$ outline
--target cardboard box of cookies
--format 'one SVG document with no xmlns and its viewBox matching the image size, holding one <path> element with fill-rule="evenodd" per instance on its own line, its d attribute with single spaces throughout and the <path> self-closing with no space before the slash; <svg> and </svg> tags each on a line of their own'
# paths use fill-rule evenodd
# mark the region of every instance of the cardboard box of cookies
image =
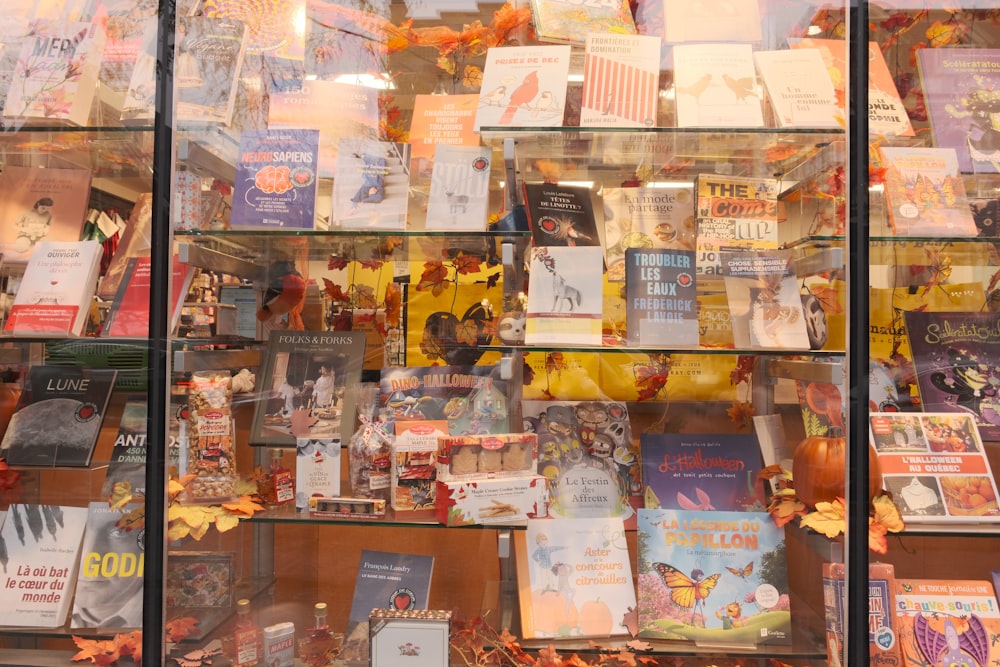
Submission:
<svg viewBox="0 0 1000 667">
<path fill-rule="evenodd" d="M 546 478 L 536 474 L 526 476 L 467 480 L 437 481 L 435 504 L 436 517 L 439 522 L 448 526 L 462 526 L 478 524 L 524 524 L 528 518 L 547 517 L 549 497 Z"/>
<path fill-rule="evenodd" d="M 450 481 L 512 477 L 522 477 L 537 472 L 537 433 L 510 433 L 506 434 L 494 434 L 447 436 L 438 438 L 437 459 L 437 479 L 445 481 Z"/>
</svg>

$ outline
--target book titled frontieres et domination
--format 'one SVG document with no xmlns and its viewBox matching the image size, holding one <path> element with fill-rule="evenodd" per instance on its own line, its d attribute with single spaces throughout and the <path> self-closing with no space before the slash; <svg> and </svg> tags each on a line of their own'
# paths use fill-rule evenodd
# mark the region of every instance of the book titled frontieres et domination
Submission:
<svg viewBox="0 0 1000 667">
<path fill-rule="evenodd" d="M 613 33 L 589 33 L 586 37 L 583 92 L 580 127 L 654 127 L 657 122 L 656 110 L 659 97 L 659 73 L 660 39 L 654 36 Z"/>
</svg>

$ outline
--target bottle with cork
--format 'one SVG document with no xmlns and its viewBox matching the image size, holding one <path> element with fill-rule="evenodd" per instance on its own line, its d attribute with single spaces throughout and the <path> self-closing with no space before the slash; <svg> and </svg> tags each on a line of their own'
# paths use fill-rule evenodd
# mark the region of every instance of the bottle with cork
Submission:
<svg viewBox="0 0 1000 667">
<path fill-rule="evenodd" d="M 327 604 L 321 602 L 314 605 L 314 619 L 313 627 L 308 630 L 306 637 L 299 641 L 299 657 L 307 665 L 311 667 L 331 667 L 335 658 L 339 655 L 342 648 L 343 638 L 342 634 L 331 632 L 329 626 Z"/>
<path fill-rule="evenodd" d="M 252 667 L 259 664 L 263 664 L 262 655 L 262 638 L 260 630 L 252 618 L 249 599 L 244 598 L 237 601 L 236 607 L 237 611 L 235 626 L 231 636 L 227 642 L 229 650 L 224 652 L 232 659 L 233 667 Z"/>
</svg>

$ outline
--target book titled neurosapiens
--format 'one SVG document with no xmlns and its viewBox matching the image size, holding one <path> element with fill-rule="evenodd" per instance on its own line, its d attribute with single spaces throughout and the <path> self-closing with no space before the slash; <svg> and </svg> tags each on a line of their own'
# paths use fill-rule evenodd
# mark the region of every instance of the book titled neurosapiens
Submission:
<svg viewBox="0 0 1000 667">
<path fill-rule="evenodd" d="M 187 123 L 217 123 L 228 125 L 232 120 L 240 77 L 247 46 L 247 25 L 241 20 L 203 16 L 180 16 L 177 24 L 175 68 L 175 97 L 176 103 L 175 120 Z"/>
<path fill-rule="evenodd" d="M 758 86 L 751 45 L 747 43 L 713 43 L 709 44 L 679 44 L 673 48 L 675 85 L 676 123 L 678 127 L 750 128 L 764 126 L 760 91 Z"/>
<path fill-rule="evenodd" d="M 558 45 L 491 47 L 487 53 L 474 127 L 476 131 L 490 126 L 543 127 L 562 126 L 565 107 L 571 48 L 567 45 Z"/>
<path fill-rule="evenodd" d="M 882 146 L 879 150 L 882 165 L 885 169 L 884 195 L 887 214 L 892 233 L 900 236 L 975 237 L 978 233 L 959 168 L 957 153 L 954 148 L 902 147 Z"/>
<path fill-rule="evenodd" d="M 490 171 L 492 152 L 488 147 L 472 146 L 457 146 L 440 144 L 435 149 L 425 228 L 429 230 L 462 230 L 485 231 L 489 200 Z"/>
<path fill-rule="evenodd" d="M 688 347 L 699 345 L 698 309 L 695 273 L 695 251 L 652 248 L 628 248 L 625 253 L 626 328 L 629 344 L 641 346 Z"/>
<path fill-rule="evenodd" d="M 319 130 L 282 129 L 278 130 L 244 130 L 241 135 L 230 223 L 232 228 L 301 230 L 314 228 L 317 176 L 319 156 Z"/>
<path fill-rule="evenodd" d="M 837 103 L 836 92 L 828 70 L 818 50 L 812 49 L 754 51 L 754 58 L 779 127 L 820 128 L 840 128 L 846 126 L 846 118 Z"/>
<path fill-rule="evenodd" d="M 601 33 L 593 32 L 586 35 L 584 62 L 584 74 L 580 127 L 654 127 L 657 123 L 657 108 L 659 97 L 659 70 L 660 38 L 656 36 L 615 33 Z"/>
<path fill-rule="evenodd" d="M 12 504 L 8 509 L 0 534 L 0 541 L 7 555 L 0 578 L 0 625 L 6 626 L 55 628 L 64 625 L 69 613 L 78 570 L 79 554 L 88 512 L 87 507 L 29 504 Z"/>
<path fill-rule="evenodd" d="M 809 349 L 810 345 L 798 282 L 791 250 L 738 250 L 720 252 L 720 258 L 729 307 L 734 340 L 736 348 Z"/>
<path fill-rule="evenodd" d="M 90 169 L 21 167 L 13 165 L 4 165 L 0 177 L 0 247 L 5 263 L 23 263 L 29 259 L 39 241 L 80 241 L 90 196 L 91 174 Z"/>
<path fill-rule="evenodd" d="M 648 249 L 655 248 L 690 250 L 695 249 L 695 225 L 693 187 L 690 183 L 669 183 L 667 187 L 603 187 L 601 191 L 604 211 L 605 257 L 607 268 L 607 281 L 620 282 L 626 278 L 625 253 L 628 248 Z"/>
<path fill-rule="evenodd" d="M 603 33 L 615 35 L 634 35 L 637 29 L 628 0 L 603 0 L 583 7 L 572 0 L 530 0 L 534 29 L 540 41 L 560 43 L 583 44 L 590 33 Z"/>
</svg>

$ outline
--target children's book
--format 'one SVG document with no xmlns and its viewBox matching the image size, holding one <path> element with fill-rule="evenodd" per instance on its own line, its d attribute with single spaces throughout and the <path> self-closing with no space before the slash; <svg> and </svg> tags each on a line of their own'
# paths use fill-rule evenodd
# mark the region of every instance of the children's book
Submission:
<svg viewBox="0 0 1000 667">
<path fill-rule="evenodd" d="M 360 138 L 345 138 L 340 141 L 337 154 L 330 221 L 332 226 L 361 229 L 404 229 L 406 225 L 410 174 L 409 144 L 393 142 L 383 142 Z"/>
<path fill-rule="evenodd" d="M 527 127 L 560 127 L 563 123 L 571 49 L 570 45 L 544 45 L 540 46 L 520 46 L 492 47 L 487 52 L 474 127 L 477 132 L 483 127 L 504 126 Z"/>
<path fill-rule="evenodd" d="M 602 297 L 603 253 L 600 246 L 571 247 L 561 246 L 535 246 L 530 249 L 530 271 L 531 279 L 526 308 L 525 341 L 527 345 L 544 344 L 587 345 L 596 346 L 601 344 L 603 301 Z"/>
<path fill-rule="evenodd" d="M 625 253 L 628 248 L 691 250 L 695 248 L 695 225 L 693 189 L 691 184 L 675 183 L 673 187 L 603 187 L 601 192 L 604 214 L 605 256 L 608 282 L 619 282 L 625 279 Z"/>
<path fill-rule="evenodd" d="M 598 33 L 612 35 L 635 35 L 636 27 L 628 0 L 603 0 L 586 5 L 582 5 L 569 0 L 531 0 L 531 8 L 535 33 L 540 41 L 562 43 L 583 44 L 589 34 Z"/>
<path fill-rule="evenodd" d="M 673 0 L 662 0 L 664 33 L 665 41 L 669 43 L 688 42 L 694 41 L 699 42 L 755 42 L 762 40 L 762 28 L 760 11 L 757 0 L 728 0 L 724 2 L 677 2 Z"/>
<path fill-rule="evenodd" d="M 555 183 L 533 183 L 525 182 L 523 186 L 524 200 L 534 246 L 556 247 L 561 246 L 602 246 L 596 221 L 591 191 L 589 187 L 577 185 L 563 185 Z"/>
<path fill-rule="evenodd" d="M 91 174 L 90 169 L 21 167 L 14 165 L 4 165 L 0 177 L 0 247 L 5 263 L 22 263 L 28 261 L 39 241 L 80 241 L 90 196 Z"/>
<path fill-rule="evenodd" d="M 101 489 L 101 495 L 109 499 L 114 492 L 114 486 L 121 482 L 128 482 L 133 496 L 145 496 L 145 481 L 147 434 L 147 405 L 145 397 L 128 398 L 123 407 L 104 482 Z"/>
<path fill-rule="evenodd" d="M 241 133 L 239 157 L 233 195 L 230 223 L 233 229 L 274 230 L 310 230 L 314 228 L 319 155 L 319 130 L 302 129 L 245 130 Z"/>
<path fill-rule="evenodd" d="M 432 173 L 425 228 L 429 230 L 458 230 L 485 231 L 489 203 L 489 192 L 492 151 L 487 147 L 438 144 L 434 153 Z"/>
<path fill-rule="evenodd" d="M 586 37 L 584 61 L 584 76 L 580 118 L 580 127 L 641 127 L 648 128 L 656 126 L 659 95 L 659 77 L 660 37 L 649 35 L 591 32 Z"/>
<path fill-rule="evenodd" d="M 754 52 L 754 59 L 780 128 L 846 128 L 846 119 L 843 111 L 838 105 L 835 90 L 827 68 L 818 49 L 785 49 Z"/>
<path fill-rule="evenodd" d="M 810 345 L 798 280 L 792 263 L 793 255 L 791 250 L 749 250 L 745 251 L 724 251 L 719 253 L 730 312 L 734 341 L 737 348 L 809 349 Z"/>
<path fill-rule="evenodd" d="M 202 16 L 180 16 L 177 21 L 175 76 L 176 121 L 187 123 L 216 123 L 228 125 L 232 120 L 247 43 L 247 26 L 241 20 Z"/>
<path fill-rule="evenodd" d="M 893 564 L 873 562 L 869 564 L 868 593 L 868 639 L 871 664 L 902 665 L 895 597 L 896 583 Z M 844 651 L 845 605 L 845 565 L 837 562 L 825 562 L 822 566 L 827 658 L 829 665 L 846 665 Z"/>
<path fill-rule="evenodd" d="M 632 437 L 626 404 L 612 401 L 522 401 L 522 415 L 526 430 L 538 433 L 538 473 L 548 479 L 550 500 L 549 513 L 556 517 L 569 518 L 620 517 L 634 527 L 634 509 L 642 504 L 639 453 Z"/>
<path fill-rule="evenodd" d="M 129 512 L 141 508 L 141 504 L 132 503 L 120 509 L 112 509 L 107 501 L 90 502 L 87 510 L 86 525 L 81 551 L 79 573 L 76 584 L 70 628 L 110 629 L 142 628 L 144 555 L 145 536 L 143 527 L 129 529 L 116 524 Z"/>
<path fill-rule="evenodd" d="M 37 365 L 30 368 L 25 386 L 19 398 L 15 412 L 0 443 L 0 454 L 11 466 L 76 467 L 87 467 L 91 459 L 117 375 L 117 369 L 44 366 Z"/>
<path fill-rule="evenodd" d="M 893 233 L 899 236 L 974 237 L 978 235 L 958 163 L 956 150 L 952 148 L 898 147 L 884 146 L 879 149 L 882 165 L 885 169 L 884 197 L 889 223 Z"/>
<path fill-rule="evenodd" d="M 885 487 L 891 494 L 905 520 L 909 522 L 983 522 L 1000 521 L 1000 508 L 997 501 L 998 491 L 984 447 L 972 415 L 955 413 L 890 413 L 869 414 L 870 441 L 877 453 Z"/>
<path fill-rule="evenodd" d="M 681 347 L 696 347 L 699 343 L 698 309 L 695 272 L 695 252 L 685 250 L 629 248 L 625 251 L 625 271 L 626 325 L 629 344 L 634 346 Z"/>
<path fill-rule="evenodd" d="M 697 273 L 717 275 L 722 273 L 720 251 L 739 248 L 768 249 L 777 248 L 778 224 L 784 217 L 783 205 L 778 200 L 778 183 L 775 179 L 728 176 L 702 173 L 695 176 Z"/>
<path fill-rule="evenodd" d="M 707 434 L 643 433 L 640 437 L 640 447 L 644 493 L 644 506 L 648 509 L 719 510 L 734 511 L 764 511 L 766 504 L 763 483 L 758 477 L 762 464 L 761 454 L 756 435 L 750 434 Z"/>
<path fill-rule="evenodd" d="M 88 513 L 88 508 L 53 505 L 24 504 L 17 503 L 9 506 L 0 534 L 0 543 L 6 556 L 3 562 L 0 582 L 0 626 L 56 628 L 65 625 L 71 608 L 71 602 L 78 570 L 80 550 Z"/>
<path fill-rule="evenodd" d="M 679 44 L 673 48 L 676 127 L 739 128 L 763 127 L 762 97 L 758 86 L 751 45 L 747 43 L 738 44 L 713 43 L 709 44 Z"/>
<path fill-rule="evenodd" d="M 791 644 L 791 620 L 784 534 L 767 512 L 745 512 L 706 510 L 641 509 L 638 513 L 638 582 L 639 636 L 652 639 L 681 639 L 697 642 L 699 646 L 745 646 L 749 648 L 762 644 Z"/>
<path fill-rule="evenodd" d="M 603 637 L 628 633 L 623 619 L 635 608 L 635 596 L 629 552 L 623 520 L 618 518 L 557 519 L 528 519 L 526 530 L 514 532 L 522 636 L 526 638 Z"/>
<path fill-rule="evenodd" d="M 112 337 L 145 337 L 149 335 L 149 320 L 151 277 L 151 257 L 134 257 L 128 259 L 128 265 L 118 291 L 105 320 L 102 335 Z M 184 301 L 197 269 L 184 263 L 175 255 L 173 259 L 173 272 L 171 278 L 171 309 L 170 330 L 174 331 L 179 320 Z"/>
<path fill-rule="evenodd" d="M 424 367 L 386 367 L 381 370 L 379 398 L 380 405 L 389 411 L 393 420 L 447 420 L 450 434 L 509 433 L 509 408 L 507 398 L 507 381 L 499 378 L 495 366 L 428 366 Z"/>
</svg>

